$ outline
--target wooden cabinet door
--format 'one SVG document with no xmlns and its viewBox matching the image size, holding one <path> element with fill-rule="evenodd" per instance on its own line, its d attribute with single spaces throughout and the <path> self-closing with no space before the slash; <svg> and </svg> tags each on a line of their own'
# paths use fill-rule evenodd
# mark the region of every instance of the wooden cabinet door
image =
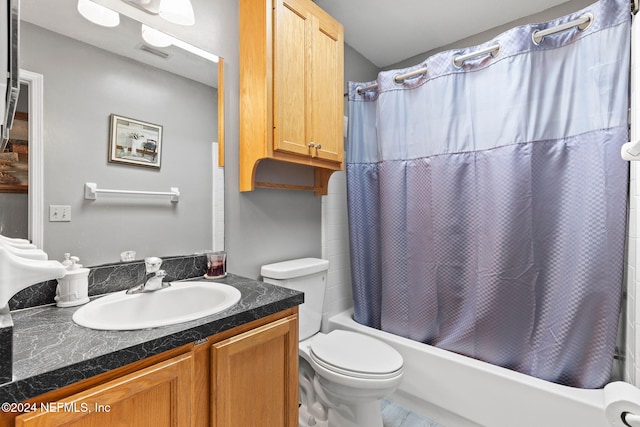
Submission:
<svg viewBox="0 0 640 427">
<path fill-rule="evenodd" d="M 212 345 L 211 354 L 211 370 L 212 374 L 211 393 L 211 417 L 216 427 L 263 427 L 267 426 L 298 427 L 298 330 L 297 315 L 293 315 Z"/>
<path fill-rule="evenodd" d="M 47 402 L 43 404 L 47 410 L 22 414 L 16 418 L 15 427 L 56 427 L 60 426 L 91 427 L 115 426 L 122 427 L 191 427 L 191 415 L 193 364 L 193 355 L 189 353 L 160 363 L 61 400 L 57 402 Z"/>
<path fill-rule="evenodd" d="M 312 28 L 313 40 L 311 76 L 308 105 L 310 117 L 309 121 L 308 136 L 314 145 L 311 155 L 321 159 L 339 163 L 343 161 L 344 141 L 344 106 L 343 94 L 344 84 L 343 67 L 344 33 L 342 25 L 320 9 L 312 19 Z"/>
<path fill-rule="evenodd" d="M 288 152 L 307 156 L 311 155 L 307 130 L 310 125 L 308 121 L 310 107 L 308 99 L 308 94 L 311 81 L 312 15 L 309 9 L 310 0 L 275 0 L 273 15 L 274 41 L 273 45 L 274 63 L 273 113 L 274 117 L 274 150 Z"/>
<path fill-rule="evenodd" d="M 274 149 L 340 163 L 343 158 L 343 65 L 344 33 L 342 25 L 308 0 L 276 0 L 274 14 L 275 41 L 274 42 Z"/>
</svg>

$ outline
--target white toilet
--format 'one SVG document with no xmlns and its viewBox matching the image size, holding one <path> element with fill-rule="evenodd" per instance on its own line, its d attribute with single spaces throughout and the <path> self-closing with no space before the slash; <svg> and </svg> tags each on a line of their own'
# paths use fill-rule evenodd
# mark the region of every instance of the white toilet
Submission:
<svg viewBox="0 0 640 427">
<path fill-rule="evenodd" d="M 304 292 L 305 303 L 299 307 L 299 346 L 300 426 L 339 427 L 383 427 L 380 400 L 394 391 L 401 383 L 403 372 L 403 360 L 401 355 L 389 345 L 371 337 L 349 331 L 336 330 L 325 334 L 320 332 L 322 313 L 329 261 L 315 258 L 302 258 L 263 266 L 261 272 L 264 281 Z"/>
</svg>

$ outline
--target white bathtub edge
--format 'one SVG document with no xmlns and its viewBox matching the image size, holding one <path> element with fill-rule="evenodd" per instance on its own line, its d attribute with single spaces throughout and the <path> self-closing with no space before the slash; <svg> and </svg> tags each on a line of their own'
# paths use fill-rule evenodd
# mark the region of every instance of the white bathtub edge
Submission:
<svg viewBox="0 0 640 427">
<path fill-rule="evenodd" d="M 390 344 L 400 352 L 405 360 L 405 377 L 396 395 L 412 410 L 426 407 L 433 418 L 433 411 L 440 411 L 435 418 L 451 413 L 481 426 L 502 427 L 557 427 L 575 426 L 588 427 L 609 427 L 604 412 L 604 391 L 600 389 L 595 390 L 579 389 L 556 384 L 397 336 L 358 324 L 352 319 L 353 309 L 331 316 L 328 323 L 329 330 L 338 329 L 355 330 L 378 338 Z M 424 369 L 427 364 L 431 369 Z"/>
</svg>

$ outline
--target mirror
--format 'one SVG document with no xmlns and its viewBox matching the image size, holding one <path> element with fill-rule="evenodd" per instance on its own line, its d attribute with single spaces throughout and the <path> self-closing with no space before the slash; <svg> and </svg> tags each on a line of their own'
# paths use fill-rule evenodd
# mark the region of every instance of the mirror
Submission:
<svg viewBox="0 0 640 427">
<path fill-rule="evenodd" d="M 40 0 L 21 0 L 21 68 L 42 76 L 42 201 L 32 214 L 42 217 L 43 247 L 51 259 L 61 259 L 67 251 L 79 257 L 84 265 L 90 266 L 119 261 L 121 251 L 136 250 L 137 257 L 183 255 L 211 249 L 223 249 L 222 169 L 218 167 L 218 151 L 223 149 L 222 129 L 223 117 L 222 58 L 216 63 L 211 61 L 212 53 L 194 43 L 212 38 L 212 33 L 205 30 L 215 2 L 192 0 L 197 24 L 189 28 L 163 23 L 161 18 L 146 13 L 119 0 L 95 0 L 120 13 L 120 24 L 113 28 L 100 27 L 84 19 L 77 11 L 77 0 L 44 1 Z M 161 164 L 153 168 L 109 162 L 110 120 L 112 114 L 163 127 Z M 94 200 L 84 199 L 83 189 L 86 182 L 96 182 L 100 188 L 157 193 L 177 187 L 182 195 L 176 204 L 164 197 L 105 194 Z M 142 23 L 172 35 L 176 43 L 166 47 L 153 47 L 141 39 Z M 55 207 L 68 206 L 71 212 L 68 218 L 54 218 Z M 185 44 L 211 57 L 207 59 L 184 50 Z"/>
</svg>

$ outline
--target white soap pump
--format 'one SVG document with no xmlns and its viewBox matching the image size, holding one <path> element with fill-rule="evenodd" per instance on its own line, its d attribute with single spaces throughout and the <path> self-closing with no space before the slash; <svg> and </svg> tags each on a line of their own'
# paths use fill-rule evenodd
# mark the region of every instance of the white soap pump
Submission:
<svg viewBox="0 0 640 427">
<path fill-rule="evenodd" d="M 80 305 L 89 301 L 88 294 L 88 279 L 89 269 L 82 267 L 77 256 L 73 256 L 69 253 L 65 253 L 62 264 L 67 271 L 64 277 L 58 280 L 58 285 L 56 291 L 56 295 L 54 298 L 58 307 L 68 307 Z"/>
<path fill-rule="evenodd" d="M 72 265 L 72 262 L 70 258 L 71 254 L 69 253 L 64 253 L 64 260 L 61 262 L 63 266 L 67 269 Z M 79 259 L 78 260 L 79 262 Z"/>
</svg>

